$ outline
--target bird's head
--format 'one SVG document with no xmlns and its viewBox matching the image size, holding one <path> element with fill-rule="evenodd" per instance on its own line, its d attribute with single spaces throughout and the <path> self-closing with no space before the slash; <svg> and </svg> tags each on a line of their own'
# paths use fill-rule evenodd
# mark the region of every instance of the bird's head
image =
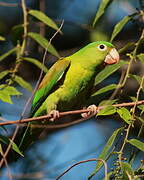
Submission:
<svg viewBox="0 0 144 180">
<path fill-rule="evenodd" d="M 100 65 L 109 64 L 107 65 L 118 63 L 120 59 L 119 54 L 115 48 L 114 45 L 108 42 L 104 41 L 96 41 L 98 42 L 93 42 L 89 44 L 83 48 L 73 55 L 74 56 L 75 56 L 77 60 L 80 59 L 81 59 L 81 63 L 82 65 L 87 67 L 94 68 Z"/>
<path fill-rule="evenodd" d="M 91 43 L 85 47 L 87 47 L 86 53 L 87 53 L 91 56 L 88 56 L 92 59 L 93 63 L 94 61 L 97 62 L 106 64 L 110 65 L 108 64 L 113 64 L 118 63 L 120 59 L 118 51 L 115 49 L 114 45 L 108 42 L 104 41 L 99 41 Z"/>
<path fill-rule="evenodd" d="M 107 42 L 101 41 L 102 42 L 97 42 L 97 53 L 100 54 L 100 55 L 103 59 L 103 55 L 105 57 L 104 59 L 104 63 L 107 64 L 113 64 L 118 63 L 120 59 L 119 54 L 115 48 L 112 44 Z"/>
</svg>

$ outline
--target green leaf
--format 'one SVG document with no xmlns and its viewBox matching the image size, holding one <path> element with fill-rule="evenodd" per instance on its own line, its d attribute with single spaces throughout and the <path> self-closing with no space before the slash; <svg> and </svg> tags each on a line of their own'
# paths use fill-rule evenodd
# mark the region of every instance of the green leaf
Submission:
<svg viewBox="0 0 144 180">
<path fill-rule="evenodd" d="M 0 100 L 3 100 L 1 101 L 6 102 L 12 104 L 11 96 L 14 95 L 21 95 L 21 93 L 20 92 L 16 90 L 17 89 L 11 86 L 7 86 L 3 84 L 4 85 L 0 85 Z"/>
<path fill-rule="evenodd" d="M 136 116 L 136 117 L 142 124 L 143 126 L 144 124 L 144 119 L 140 117 Z"/>
<path fill-rule="evenodd" d="M 128 42 L 125 46 L 118 50 L 119 54 L 127 52 L 127 50 L 131 49 L 129 48 L 134 48 L 135 47 L 135 43 L 133 42 Z"/>
<path fill-rule="evenodd" d="M 126 108 L 123 107 L 118 109 L 117 108 L 117 112 L 120 116 L 127 124 L 131 124 L 132 118 L 131 114 L 130 113 Z"/>
<path fill-rule="evenodd" d="M 34 58 L 24 57 L 22 57 L 22 59 L 27 61 L 33 64 L 42 70 L 46 73 L 48 72 L 48 71 L 47 67 L 40 62 L 38 62 L 40 61 Z"/>
<path fill-rule="evenodd" d="M 94 96 L 95 96 L 106 92 L 111 90 L 116 89 L 117 85 L 115 84 L 111 84 L 107 86 L 105 86 L 105 87 L 100 89 L 93 94 L 91 95 Z"/>
<path fill-rule="evenodd" d="M 16 47 L 12 49 L 0 56 L 0 61 L 4 60 L 6 57 L 14 53 L 15 51 L 16 53 L 17 47 Z"/>
<path fill-rule="evenodd" d="M 6 40 L 5 37 L 1 36 L 0 37 L 0 41 L 5 41 Z"/>
<path fill-rule="evenodd" d="M 140 105 L 136 107 L 139 108 L 141 111 L 141 116 L 144 112 L 144 105 Z"/>
<path fill-rule="evenodd" d="M 18 42 L 21 44 L 22 44 L 24 32 L 24 25 L 23 24 L 19 24 L 14 26 L 13 25 L 11 32 L 12 35 L 11 36 L 13 44 L 16 46 Z"/>
<path fill-rule="evenodd" d="M 106 106 L 104 109 L 100 110 L 97 114 L 97 116 L 104 115 L 110 115 L 115 113 L 116 112 L 116 108 L 113 106 Z"/>
<path fill-rule="evenodd" d="M 12 144 L 12 149 L 19 154 L 24 157 L 24 156 L 16 144 L 10 139 L 9 139 Z"/>
<path fill-rule="evenodd" d="M 43 12 L 36 10 L 30 10 L 28 13 L 36 18 L 41 21 L 45 24 L 52 28 L 56 30 L 58 30 L 58 27 L 54 21 L 43 13 Z"/>
<path fill-rule="evenodd" d="M 134 178 L 134 172 L 130 164 L 126 162 L 122 162 L 121 160 L 122 175 L 122 179 L 125 180 L 129 180 L 128 174 L 129 175 L 130 175 L 133 180 Z"/>
<path fill-rule="evenodd" d="M 144 143 L 136 139 L 132 139 L 128 140 L 128 142 L 129 143 L 134 146 L 138 148 L 139 150 L 144 151 Z"/>
<path fill-rule="evenodd" d="M 122 66 L 125 64 L 127 64 L 127 62 L 121 60 L 119 63 L 108 66 L 107 66 L 99 73 L 97 75 L 95 79 L 95 84 L 93 85 L 96 85 L 101 82 L 116 71 Z"/>
<path fill-rule="evenodd" d="M 102 2 L 101 2 L 98 10 L 95 17 L 93 24 L 94 27 L 96 23 L 99 19 L 104 13 L 105 10 L 112 1 L 113 0 L 102 0 Z"/>
<path fill-rule="evenodd" d="M 110 149 L 112 146 L 119 132 L 120 132 L 125 128 L 121 127 L 123 128 L 116 129 L 111 136 L 103 149 L 99 157 L 97 158 L 100 159 L 106 160 L 106 158 Z M 88 179 L 89 179 L 96 174 L 103 165 L 103 163 L 99 161 L 98 162 L 94 171 L 89 177 Z"/>
<path fill-rule="evenodd" d="M 48 50 L 47 51 L 54 55 L 55 56 L 59 58 L 60 57 L 58 53 L 55 48 L 54 48 L 52 44 L 49 43 L 47 39 L 41 36 L 40 34 L 32 32 L 29 32 L 28 35 L 29 36 L 33 39 L 40 45 L 44 48 Z"/>
<path fill-rule="evenodd" d="M 104 100 L 99 103 L 99 106 L 103 106 L 115 104 L 113 103 L 117 102 L 117 99 L 112 99 L 114 100 Z"/>
<path fill-rule="evenodd" d="M 0 79 L 3 79 L 8 73 L 9 75 L 9 71 L 7 70 L 0 72 Z"/>
<path fill-rule="evenodd" d="M 15 74 L 14 81 L 16 82 L 22 87 L 28 90 L 28 91 L 32 91 L 33 90 L 31 85 L 21 77 L 16 75 Z"/>
<path fill-rule="evenodd" d="M 130 98 L 134 103 L 136 101 L 136 97 L 132 96 L 130 96 Z"/>
<path fill-rule="evenodd" d="M 6 94 L 11 95 L 21 95 L 23 94 L 19 92 L 15 87 L 11 86 L 5 86 L 5 84 L 1 85 L 0 86 L 0 90 L 5 92 Z"/>
<path fill-rule="evenodd" d="M 143 78 L 137 75 L 130 74 L 129 76 L 137 81 L 140 86 L 142 80 L 142 79 Z M 143 89 L 142 87 L 143 92 L 144 90 L 144 81 L 142 84 Z"/>
<path fill-rule="evenodd" d="M 130 74 L 130 77 L 134 79 L 140 84 L 141 83 L 141 79 L 142 79 L 140 76 L 136 75 Z"/>
<path fill-rule="evenodd" d="M 138 55 L 137 56 L 142 63 L 144 64 L 144 53 L 142 53 Z"/>
<path fill-rule="evenodd" d="M 1 90 L 0 91 L 0 100 L 4 102 L 6 102 L 10 104 L 12 104 L 13 103 L 11 99 L 11 96 L 9 95 L 5 92 Z"/>
<path fill-rule="evenodd" d="M 4 136 L 0 135 L 0 141 L 4 143 L 5 144 L 9 145 L 9 143 L 12 143 L 12 149 L 16 152 L 22 156 L 24 156 L 20 151 L 17 145 L 10 139 Z"/>
<path fill-rule="evenodd" d="M 111 39 L 110 42 L 114 41 L 113 40 L 123 28 L 136 14 L 132 14 L 134 15 L 126 16 L 120 21 L 116 24 L 112 33 Z"/>
</svg>

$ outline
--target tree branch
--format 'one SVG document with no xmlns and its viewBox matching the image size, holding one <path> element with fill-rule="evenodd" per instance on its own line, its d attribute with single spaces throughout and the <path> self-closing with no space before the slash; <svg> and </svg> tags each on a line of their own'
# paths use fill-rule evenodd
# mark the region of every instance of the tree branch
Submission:
<svg viewBox="0 0 144 180">
<path fill-rule="evenodd" d="M 97 159 L 93 158 L 95 159 L 91 159 L 80 161 L 76 163 L 71 166 L 60 175 L 55 179 L 58 180 L 63 176 L 74 167 L 80 164 L 93 161 L 100 161 L 104 164 L 105 170 L 105 180 L 108 180 L 107 173 L 107 166 L 106 162 L 102 159 Z"/>
<path fill-rule="evenodd" d="M 4 125 L 19 124 L 26 123 L 34 121 L 42 121 L 48 119 L 52 118 L 50 117 L 52 116 L 48 114 L 48 115 L 41 116 L 37 117 L 28 118 L 19 120 L 12 121 L 2 122 L 1 121 L 0 126 Z M 60 117 L 62 117 L 68 115 L 79 114 L 89 112 L 89 110 L 87 109 L 80 109 L 82 110 L 77 110 L 64 112 L 60 112 Z M 127 103 L 115 104 L 111 106 L 118 107 L 126 107 L 138 105 L 144 104 L 144 100 L 140 100 L 142 101 L 132 102 Z M 97 113 L 102 109 L 106 107 L 107 106 L 99 106 L 97 109 Z"/>
</svg>

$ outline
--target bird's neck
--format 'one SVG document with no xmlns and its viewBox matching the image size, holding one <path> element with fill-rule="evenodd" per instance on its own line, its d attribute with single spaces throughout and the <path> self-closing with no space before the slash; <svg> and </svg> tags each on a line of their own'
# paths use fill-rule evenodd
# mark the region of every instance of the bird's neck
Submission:
<svg viewBox="0 0 144 180">
<path fill-rule="evenodd" d="M 96 57 L 98 58 L 96 60 L 94 56 L 93 55 L 93 54 L 81 53 L 79 51 L 74 54 L 68 57 L 67 58 L 72 61 L 70 62 L 76 66 L 79 65 L 85 69 L 90 69 L 88 70 L 96 71 L 97 68 L 103 66 L 103 64 L 100 58 Z"/>
</svg>

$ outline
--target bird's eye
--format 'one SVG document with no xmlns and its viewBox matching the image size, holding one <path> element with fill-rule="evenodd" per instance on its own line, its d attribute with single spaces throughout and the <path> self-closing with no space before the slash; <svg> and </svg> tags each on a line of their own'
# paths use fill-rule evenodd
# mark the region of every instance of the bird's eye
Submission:
<svg viewBox="0 0 144 180">
<path fill-rule="evenodd" d="M 107 49 L 107 46 L 103 44 L 100 44 L 98 47 L 99 50 L 104 51 Z"/>
</svg>

